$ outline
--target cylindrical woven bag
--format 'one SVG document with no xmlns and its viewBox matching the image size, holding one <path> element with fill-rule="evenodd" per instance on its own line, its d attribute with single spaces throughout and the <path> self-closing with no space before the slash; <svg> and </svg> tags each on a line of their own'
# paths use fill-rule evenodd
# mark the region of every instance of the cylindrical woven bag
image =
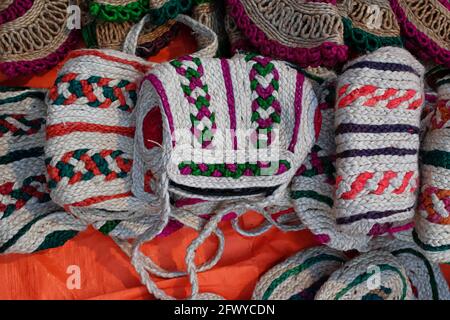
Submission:
<svg viewBox="0 0 450 320">
<path fill-rule="evenodd" d="M 355 50 L 361 52 L 373 51 L 383 46 L 402 46 L 402 41 L 400 35 L 400 27 L 391 8 L 388 0 L 343 0 L 338 3 L 339 12 L 342 16 L 344 27 L 344 38 L 346 45 Z"/>
<path fill-rule="evenodd" d="M 423 250 L 422 250 L 412 242 L 396 241 L 386 241 L 383 250 L 388 251 L 397 258 L 404 268 L 413 288 L 413 292 L 417 299 L 422 300 L 450 300 L 450 295 L 449 288 L 438 264 L 428 260 Z"/>
<path fill-rule="evenodd" d="M 420 117 L 424 99 L 423 78 L 424 68 L 410 53 L 403 49 L 394 47 L 383 47 L 372 53 L 354 60 L 346 65 L 343 72 L 338 78 L 335 111 L 336 171 L 336 186 L 333 213 L 339 231 L 352 235 L 376 235 L 399 223 L 409 225 L 415 212 L 419 173 L 418 160 Z"/>
<path fill-rule="evenodd" d="M 79 39 L 79 30 L 71 29 L 69 18 L 69 10 L 70 0 L 42 0 L 26 1 L 19 0 L 11 2 L 7 1 L 5 7 L 0 8 L 0 71 L 9 78 L 30 74 L 39 73 L 50 69 L 63 59 L 69 51 L 75 48 Z"/>
<path fill-rule="evenodd" d="M 282 262 L 276 265 L 264 274 L 257 283 L 252 296 L 252 300 L 313 300 L 318 290 L 331 274 L 340 268 L 348 260 L 344 254 L 324 246 L 320 246 L 303 250 L 294 255 Z"/>
<path fill-rule="evenodd" d="M 330 67 L 343 62 L 347 59 L 347 48 L 344 44 L 343 33 L 343 24 L 336 5 L 336 1 L 309 1 L 283 0 L 279 1 L 263 0 L 227 0 L 228 11 L 231 17 L 247 39 L 261 54 L 296 63 L 302 67 L 313 66 L 321 66 Z"/>
<path fill-rule="evenodd" d="M 450 67 L 450 3 L 445 0 L 389 0 L 393 11 L 395 13 L 402 32 L 402 35 L 405 40 L 405 47 L 421 59 L 433 61 L 438 64 Z"/>
<path fill-rule="evenodd" d="M 406 271 L 400 262 L 393 255 L 388 252 L 379 250 L 375 250 L 370 252 L 363 254 L 351 260 L 338 270 L 332 274 L 319 290 L 314 298 L 317 300 L 415 300 L 409 279 Z"/>
<path fill-rule="evenodd" d="M 445 75 L 436 80 L 437 92 L 437 101 L 435 110 L 430 120 L 428 129 L 421 147 L 421 192 L 419 202 L 418 212 L 416 216 L 416 227 L 414 235 L 414 239 L 419 246 L 423 249 L 431 260 L 438 262 L 450 262 L 450 222 L 449 215 L 450 211 L 449 207 L 450 191 L 450 72 L 448 69 Z"/>
<path fill-rule="evenodd" d="M 39 89 L 13 88 L 0 87 L 0 253 L 28 253 L 60 246 L 86 228 L 87 225 L 71 216 L 66 214 L 62 208 L 52 201 L 48 192 L 44 156 L 46 116 L 46 106 L 44 102 L 45 92 Z"/>
</svg>

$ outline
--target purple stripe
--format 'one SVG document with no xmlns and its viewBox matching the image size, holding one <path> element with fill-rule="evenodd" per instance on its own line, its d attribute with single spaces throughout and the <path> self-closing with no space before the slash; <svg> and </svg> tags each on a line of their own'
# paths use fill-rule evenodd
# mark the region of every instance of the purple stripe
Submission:
<svg viewBox="0 0 450 320">
<path fill-rule="evenodd" d="M 388 148 L 370 149 L 355 149 L 347 150 L 337 154 L 336 157 L 338 158 L 361 157 L 369 156 L 388 155 L 400 156 L 417 154 L 417 149 L 406 149 L 402 148 L 386 147 Z"/>
<path fill-rule="evenodd" d="M 302 99 L 303 91 L 304 75 L 299 72 L 297 73 L 296 82 L 295 96 L 294 105 L 295 119 L 293 135 L 292 134 L 291 142 L 288 149 L 290 152 L 294 152 L 294 149 L 296 145 L 298 138 L 298 134 L 300 125 L 302 110 Z"/>
<path fill-rule="evenodd" d="M 341 134 L 350 133 L 402 133 L 419 134 L 419 127 L 415 126 L 403 124 L 383 125 L 353 124 L 355 123 L 342 123 L 337 127 L 336 132 L 337 135 Z"/>
<path fill-rule="evenodd" d="M 374 61 L 362 61 L 355 63 L 346 68 L 346 70 L 360 68 L 366 68 L 384 71 L 385 71 L 407 72 L 415 74 L 416 76 L 420 77 L 419 73 L 409 65 L 406 65 L 395 63 L 380 62 Z"/>
<path fill-rule="evenodd" d="M 163 86 L 163 85 L 159 79 L 153 74 L 150 74 L 146 76 L 145 75 L 144 80 L 148 80 L 153 86 L 160 97 L 163 107 L 165 113 L 169 124 L 169 126 L 171 133 L 172 139 L 174 139 L 174 131 L 173 118 L 168 100 L 167 95 Z M 175 146 L 175 142 L 176 141 L 172 140 L 172 145 Z"/>
<path fill-rule="evenodd" d="M 353 215 L 349 217 L 345 217 L 337 218 L 336 221 L 337 224 L 349 224 L 360 220 L 367 219 L 379 219 L 393 215 L 409 211 L 414 209 L 414 206 L 404 209 L 395 210 L 379 211 L 370 211 L 365 213 Z"/>
<path fill-rule="evenodd" d="M 221 59 L 221 64 L 226 91 L 227 101 L 229 113 L 230 123 L 230 129 L 232 129 L 233 139 L 233 150 L 237 150 L 236 122 L 236 115 L 235 106 L 234 93 L 232 81 L 231 77 L 229 64 L 227 59 Z"/>
</svg>

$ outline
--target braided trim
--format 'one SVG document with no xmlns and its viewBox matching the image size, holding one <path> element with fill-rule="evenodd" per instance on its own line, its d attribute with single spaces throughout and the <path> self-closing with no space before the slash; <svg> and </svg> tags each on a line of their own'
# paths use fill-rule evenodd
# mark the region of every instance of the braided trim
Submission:
<svg viewBox="0 0 450 320">
<path fill-rule="evenodd" d="M 128 3 L 125 5 L 117 5 L 105 4 L 92 1 L 89 6 L 89 11 L 91 15 L 105 21 L 114 22 L 122 22 L 129 21 L 138 22 L 142 16 L 143 16 L 148 12 L 149 0 L 136 0 L 136 1 Z"/>
<path fill-rule="evenodd" d="M 355 49 L 360 52 L 364 52 L 368 51 L 370 52 L 374 51 L 379 48 L 385 46 L 394 46 L 403 47 L 403 43 L 400 35 L 397 37 L 389 37 L 379 36 L 369 33 L 362 29 L 353 26 L 351 20 L 347 18 L 343 18 L 344 30 L 344 40 L 347 45 Z"/>
<path fill-rule="evenodd" d="M 164 5 L 158 8 L 148 10 L 151 16 L 151 20 L 153 24 L 158 25 L 162 25 L 167 21 L 173 19 L 180 14 L 185 13 L 191 10 L 193 4 L 192 0 L 167 0 Z"/>
<path fill-rule="evenodd" d="M 270 175 L 267 170 L 277 171 L 272 173 L 272 175 L 279 175 L 289 170 L 292 164 L 285 160 L 281 160 L 277 163 L 272 162 L 263 164 L 261 163 L 248 163 L 248 162 L 240 164 L 207 164 L 203 163 L 199 164 L 192 162 L 183 162 L 178 165 L 179 170 L 182 175 L 204 176 L 221 177 L 229 177 L 237 179 L 243 176 L 253 176 Z M 266 170 L 263 174 L 261 170 Z"/>
<path fill-rule="evenodd" d="M 105 181 L 110 181 L 116 179 L 123 179 L 127 177 L 131 170 L 132 164 L 132 159 L 128 159 L 123 156 L 124 152 L 120 150 L 103 150 L 98 152 L 88 149 L 79 149 L 74 151 L 68 152 L 58 159 L 52 158 L 46 158 L 45 162 L 46 164 L 49 177 L 48 185 L 50 189 L 55 189 L 58 183 L 64 179 L 66 185 L 72 185 L 82 181 L 88 181 L 99 176 L 104 176 Z"/>
<path fill-rule="evenodd" d="M 214 138 L 214 133 L 217 128 L 217 125 L 215 121 L 215 112 L 210 109 L 210 102 L 211 98 L 208 92 L 208 86 L 202 82 L 202 78 L 204 74 L 204 69 L 201 60 L 197 57 L 185 56 L 169 62 L 182 77 L 180 83 L 180 85 L 186 99 L 191 107 L 190 109 L 191 131 L 204 150 L 211 146 Z"/>
<path fill-rule="evenodd" d="M 22 16 L 27 13 L 27 11 L 31 8 L 33 4 L 33 0 L 13 0 L 13 1 L 9 6 L 4 9 L 0 11 L 0 25 L 1 25 L 14 20 Z"/>
<path fill-rule="evenodd" d="M 71 73 L 67 73 L 56 78 L 54 86 L 49 90 L 49 100 L 52 105 L 87 105 L 94 108 L 117 108 L 123 111 L 130 113 L 137 100 L 137 84 L 126 80 L 120 80 L 108 78 L 104 78 L 97 76 L 87 76 L 83 74 Z"/>
</svg>

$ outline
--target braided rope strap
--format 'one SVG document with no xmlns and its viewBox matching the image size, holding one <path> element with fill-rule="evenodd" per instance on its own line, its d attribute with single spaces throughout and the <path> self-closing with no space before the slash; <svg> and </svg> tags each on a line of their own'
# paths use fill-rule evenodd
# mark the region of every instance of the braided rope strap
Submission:
<svg viewBox="0 0 450 320">
<path fill-rule="evenodd" d="M 421 147 L 421 171 L 422 181 L 418 212 L 416 216 L 416 227 L 414 235 L 414 239 L 432 261 L 441 262 L 450 262 L 450 221 L 449 217 L 450 211 L 450 176 L 449 178 L 450 163 L 450 71 L 447 70 L 447 74 L 436 81 L 438 98 L 435 110 L 429 122 L 429 127 Z"/>
<path fill-rule="evenodd" d="M 313 300 L 315 295 L 319 289 L 332 273 L 339 269 L 343 265 L 347 259 L 344 254 L 323 246 L 303 250 L 280 263 L 276 265 L 264 274 L 257 283 L 252 296 L 252 300 Z"/>
<path fill-rule="evenodd" d="M 423 85 L 422 81 L 424 69 L 407 50 L 394 47 L 384 47 L 372 53 L 354 60 L 345 66 L 344 73 L 338 78 L 337 91 L 337 100 L 335 106 L 336 176 L 336 187 L 333 212 L 339 230 L 350 235 L 377 235 L 390 228 L 397 228 L 396 224 L 401 223 L 411 227 L 411 219 L 414 215 L 418 185 L 418 157 L 420 122 L 420 116 L 424 98 Z"/>
<path fill-rule="evenodd" d="M 388 0 L 372 0 L 368 1 L 356 0 L 343 0 L 338 5 L 339 11 L 342 16 L 344 27 L 344 38 L 345 42 L 349 47 L 361 52 L 371 52 L 383 46 L 402 46 L 402 41 L 400 35 L 400 28 L 395 15 L 392 11 Z"/>
<path fill-rule="evenodd" d="M 450 293 L 448 285 L 444 277 L 438 264 L 429 261 L 425 254 L 426 253 L 413 243 L 396 240 L 394 241 L 384 241 L 382 248 L 395 256 L 405 269 L 408 277 L 411 283 L 414 295 L 419 300 L 450 300 Z"/>
<path fill-rule="evenodd" d="M 405 47 L 423 60 L 430 60 L 440 65 L 450 67 L 450 43 L 449 39 L 450 33 L 450 5 L 448 1 L 442 0 L 389 0 L 392 10 L 395 14 L 399 23 L 402 33 L 404 39 Z"/>
<path fill-rule="evenodd" d="M 375 250 L 361 255 L 349 261 L 341 268 L 332 274 L 329 278 L 319 290 L 314 298 L 317 300 L 414 300 L 415 298 L 406 271 L 399 261 L 394 256 L 388 252 Z"/>
<path fill-rule="evenodd" d="M 70 0 L 56 0 L 52 1 L 40 0 L 35 0 L 19 5 L 22 1 L 16 1 L 4 10 L 0 12 L 0 71 L 8 77 L 11 78 L 23 75 L 40 73 L 52 68 L 66 56 L 68 52 L 74 48 L 77 44 L 79 39 L 79 31 L 73 28 L 70 28 L 69 13 Z M 19 10 L 17 6 L 21 6 Z"/>
<path fill-rule="evenodd" d="M 43 100 L 45 95 L 44 91 L 22 88 L 10 88 L 0 87 L 0 253 L 28 253 L 60 246 L 80 232 L 87 226 L 67 213 L 50 199 L 45 171 L 44 154 L 46 115 L 46 107 Z"/>
<path fill-rule="evenodd" d="M 262 0 L 227 0 L 228 12 L 238 27 L 248 40 L 261 54 L 296 63 L 302 67 L 313 66 L 322 66 L 329 67 L 344 62 L 347 58 L 348 48 L 344 44 L 343 33 L 344 27 L 336 5 L 330 2 L 325 1 L 318 3 L 313 3 L 306 1 L 282 0 L 278 1 Z"/>
</svg>

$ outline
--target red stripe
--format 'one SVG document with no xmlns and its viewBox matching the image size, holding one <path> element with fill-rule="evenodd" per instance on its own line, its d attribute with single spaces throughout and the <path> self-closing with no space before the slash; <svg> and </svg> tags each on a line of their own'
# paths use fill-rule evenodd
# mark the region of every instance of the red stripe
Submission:
<svg viewBox="0 0 450 320">
<path fill-rule="evenodd" d="M 361 173 L 351 185 L 351 190 L 342 194 L 340 198 L 348 200 L 350 199 L 354 199 L 364 188 L 368 180 L 372 178 L 374 174 L 370 172 L 363 172 L 365 173 Z"/>
<path fill-rule="evenodd" d="M 413 98 L 416 93 L 416 91 L 414 90 L 407 90 L 407 92 L 402 96 L 391 100 L 386 106 L 387 108 L 391 109 L 396 108 L 402 103 L 412 98 Z"/>
<path fill-rule="evenodd" d="M 381 195 L 389 185 L 391 179 L 395 178 L 397 175 L 398 174 L 392 171 L 388 171 L 386 172 L 385 172 L 382 178 L 378 184 L 378 186 L 376 190 L 370 193 L 372 193 L 377 195 Z"/>
<path fill-rule="evenodd" d="M 389 88 L 384 93 L 384 94 L 377 96 L 371 98 L 364 103 L 364 106 L 368 106 L 370 107 L 375 105 L 378 101 L 382 100 L 386 100 L 390 97 L 396 94 L 398 91 L 397 89 Z"/>
<path fill-rule="evenodd" d="M 112 133 L 121 135 L 129 137 L 134 137 L 135 128 L 133 127 L 110 126 L 106 125 L 93 124 L 82 122 L 71 122 L 67 123 L 64 123 L 53 125 L 48 126 L 46 130 L 46 136 L 47 140 L 56 137 L 61 136 L 75 132 L 87 132 L 108 133 Z"/>
<path fill-rule="evenodd" d="M 338 107 L 342 108 L 347 106 L 359 98 L 359 97 L 366 96 L 373 93 L 377 90 L 377 87 L 370 85 L 366 85 L 364 86 L 359 88 L 352 91 L 346 96 L 342 98 L 339 102 Z"/>
<path fill-rule="evenodd" d="M 400 194 L 404 192 L 414 174 L 414 171 L 410 171 L 406 173 L 403 178 L 402 185 L 398 188 L 393 191 L 393 193 L 398 194 Z"/>
<path fill-rule="evenodd" d="M 126 192 L 126 193 L 111 195 L 98 196 L 85 199 L 81 201 L 70 204 L 63 205 L 65 210 L 70 212 L 70 207 L 83 207 L 88 206 L 106 201 L 114 199 L 124 198 L 127 197 L 132 196 L 132 192 Z"/>
<path fill-rule="evenodd" d="M 131 61 L 124 59 L 112 56 L 107 55 L 97 50 L 78 50 L 76 51 L 72 51 L 68 56 L 69 59 L 81 56 L 90 55 L 96 56 L 109 61 L 117 62 L 129 65 L 133 67 L 135 69 L 143 73 L 147 71 L 150 67 L 135 61 Z"/>
</svg>

